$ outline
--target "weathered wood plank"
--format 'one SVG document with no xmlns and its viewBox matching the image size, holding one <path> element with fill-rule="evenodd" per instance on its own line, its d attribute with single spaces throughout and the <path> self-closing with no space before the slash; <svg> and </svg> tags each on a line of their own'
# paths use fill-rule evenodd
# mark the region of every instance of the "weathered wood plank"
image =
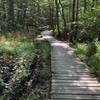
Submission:
<svg viewBox="0 0 100 100">
<path fill-rule="evenodd" d="M 94 86 L 89 87 L 83 86 L 61 86 L 63 87 L 55 85 L 54 86 L 52 85 L 51 89 L 54 90 L 59 90 L 57 89 L 64 90 L 68 90 L 77 89 L 75 90 L 81 89 L 81 90 L 85 89 L 86 91 L 90 90 L 91 91 L 100 91 L 100 87 Z"/>
<path fill-rule="evenodd" d="M 63 99 L 67 99 L 65 100 L 69 99 L 67 100 L 71 99 L 84 100 L 100 100 L 100 95 L 92 95 L 94 94 L 90 95 L 86 94 L 88 95 L 82 95 L 76 94 L 78 95 L 67 94 L 63 95 L 65 94 L 54 94 L 53 93 L 52 98 L 58 99 L 56 98 Z"/>
<path fill-rule="evenodd" d="M 76 72 L 76 74 L 72 73 L 73 74 L 67 74 L 69 73 L 65 74 L 64 73 L 62 74 L 61 74 L 57 73 L 59 74 L 55 73 L 51 75 L 54 76 L 62 76 L 62 77 L 66 76 L 64 77 L 69 76 L 75 76 L 80 77 L 87 76 L 92 78 L 94 78 L 90 76 L 90 74 L 85 73 L 81 74 L 77 74 Z"/>
<path fill-rule="evenodd" d="M 77 89 L 64 90 L 58 89 L 60 90 L 57 89 L 56 90 L 52 90 L 51 93 L 52 94 L 65 94 L 65 95 L 69 94 L 73 94 L 76 95 L 74 94 L 78 95 L 76 94 L 83 95 L 100 95 L 100 91 L 92 91 L 88 90 L 88 91 L 85 89 L 79 89 L 75 90 Z"/>
<path fill-rule="evenodd" d="M 75 81 L 75 80 L 79 81 L 80 80 L 86 80 L 84 81 L 88 80 L 95 81 L 97 80 L 94 78 L 82 77 L 84 78 L 78 77 L 73 77 L 75 76 L 69 77 L 62 77 L 64 78 L 57 76 L 59 77 L 52 77 L 52 79 L 57 80 L 55 79 L 60 80 L 71 80 Z"/>
<path fill-rule="evenodd" d="M 95 84 L 93 83 L 98 84 L 98 82 L 97 81 L 87 80 L 89 81 L 83 80 L 53 80 L 50 82 L 55 83 L 59 83 L 57 84 L 62 83 L 78 83 L 76 82 L 81 83 L 87 83 L 85 84 L 90 83 L 91 83 Z"/>
</svg>

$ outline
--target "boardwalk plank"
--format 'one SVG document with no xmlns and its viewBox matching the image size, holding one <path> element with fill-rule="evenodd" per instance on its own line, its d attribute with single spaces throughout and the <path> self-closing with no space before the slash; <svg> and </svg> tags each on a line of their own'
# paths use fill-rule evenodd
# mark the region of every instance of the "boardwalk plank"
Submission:
<svg viewBox="0 0 100 100">
<path fill-rule="evenodd" d="M 63 95 L 65 94 L 53 94 L 52 97 L 53 98 L 58 99 L 56 98 L 64 99 L 68 100 L 66 99 L 70 100 L 68 99 L 74 99 L 72 98 L 79 100 L 100 100 L 100 95 L 92 95 L 94 94 L 90 95 L 86 94 L 88 95 L 82 95 L 76 94 L 78 95 L 67 94 Z M 53 100 L 54 99 L 52 99 L 52 100 Z"/>
</svg>

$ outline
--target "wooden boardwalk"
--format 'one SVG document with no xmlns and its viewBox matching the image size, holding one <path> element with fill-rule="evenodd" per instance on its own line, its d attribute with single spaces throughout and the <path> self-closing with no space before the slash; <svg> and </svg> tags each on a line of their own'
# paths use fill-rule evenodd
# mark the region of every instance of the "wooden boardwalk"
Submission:
<svg viewBox="0 0 100 100">
<path fill-rule="evenodd" d="M 98 82 L 97 82 L 96 78 L 92 77 L 92 74 L 91 76 L 87 66 L 83 63 L 74 55 L 73 50 L 69 47 L 67 43 L 64 43 L 57 40 L 50 36 L 44 36 L 44 38 L 48 40 L 51 44 L 52 48 L 51 57 L 52 76 L 51 93 L 51 100 L 100 100 L 100 83 Z"/>
</svg>

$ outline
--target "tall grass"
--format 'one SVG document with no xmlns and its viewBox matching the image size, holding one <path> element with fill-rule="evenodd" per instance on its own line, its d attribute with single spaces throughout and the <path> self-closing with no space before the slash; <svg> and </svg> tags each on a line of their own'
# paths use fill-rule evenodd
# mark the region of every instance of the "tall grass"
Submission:
<svg viewBox="0 0 100 100">
<path fill-rule="evenodd" d="M 10 38 L 3 38 L 0 42 L 0 57 L 6 60 L 3 61 L 4 65 L 9 64 L 7 65 L 11 65 L 13 66 L 13 70 L 15 70 L 13 77 L 14 78 L 18 75 L 20 77 L 21 77 L 26 74 L 27 76 L 29 69 L 29 63 L 33 58 L 35 55 L 34 49 L 35 50 L 33 41 L 25 37 L 23 38 L 18 39 Z"/>
<path fill-rule="evenodd" d="M 43 58 L 45 61 L 45 62 L 49 62 L 47 61 L 50 60 L 51 51 L 51 47 L 49 43 L 49 41 L 48 43 L 45 39 L 45 41 L 36 41 L 34 42 L 35 46 L 35 48 L 37 48 L 41 54 Z"/>
</svg>

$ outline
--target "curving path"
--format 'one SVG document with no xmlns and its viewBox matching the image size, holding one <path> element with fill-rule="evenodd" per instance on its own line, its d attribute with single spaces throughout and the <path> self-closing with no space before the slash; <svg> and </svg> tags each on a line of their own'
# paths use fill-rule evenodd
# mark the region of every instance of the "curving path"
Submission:
<svg viewBox="0 0 100 100">
<path fill-rule="evenodd" d="M 43 38 L 47 40 L 51 43 L 52 48 L 51 55 L 51 67 L 52 73 L 51 96 L 51 100 L 100 100 L 100 83 L 97 82 L 96 78 L 95 78 L 91 76 L 87 66 L 83 63 L 74 55 L 73 51 L 69 46 L 67 43 L 63 43 L 63 42 L 57 40 L 48 34 L 50 34 L 50 31 L 45 31 L 41 34 L 43 34 Z"/>
</svg>

